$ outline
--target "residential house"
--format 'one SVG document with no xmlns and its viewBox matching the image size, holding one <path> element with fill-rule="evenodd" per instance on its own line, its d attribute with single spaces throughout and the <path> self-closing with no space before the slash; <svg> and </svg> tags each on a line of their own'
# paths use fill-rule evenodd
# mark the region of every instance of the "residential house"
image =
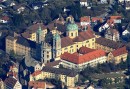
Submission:
<svg viewBox="0 0 130 89">
<path fill-rule="evenodd" d="M 106 62 L 107 58 L 106 56 L 106 52 L 102 50 L 93 50 L 88 48 L 84 48 L 86 49 L 81 49 L 83 50 L 79 51 L 79 53 L 69 54 L 71 53 L 65 53 L 61 55 L 62 62 L 61 66 L 62 64 L 64 68 L 73 69 L 78 70 L 76 71 L 81 71 L 88 66 L 92 66 L 93 67 L 97 65 L 98 63 L 101 64 L 105 62 Z M 81 54 L 81 53 L 85 53 L 86 54 Z"/>
<path fill-rule="evenodd" d="M 126 10 L 130 10 L 130 1 L 126 1 L 125 4 L 125 6 Z"/>
<path fill-rule="evenodd" d="M 109 3 L 106 1 L 108 0 L 100 0 L 100 3 L 103 4 Z"/>
<path fill-rule="evenodd" d="M 122 43 L 113 41 L 102 37 L 98 37 L 100 38 L 96 38 L 95 48 L 97 49 L 101 49 L 107 52 L 110 52 L 119 48 L 123 47 L 125 45 Z"/>
<path fill-rule="evenodd" d="M 111 40 L 115 41 L 119 41 L 120 39 L 120 35 L 118 31 L 115 29 L 111 28 L 107 30 L 106 30 L 105 34 L 105 38 Z"/>
<path fill-rule="evenodd" d="M 22 85 L 20 84 L 18 80 L 12 77 L 8 77 L 10 78 L 6 78 L 4 82 L 4 88 L 7 89 L 22 89 Z"/>
<path fill-rule="evenodd" d="M 124 26 L 124 31 L 122 32 L 122 36 L 126 36 L 126 37 L 130 35 L 130 24 L 129 22 L 126 26 L 125 28 Z"/>
<path fill-rule="evenodd" d="M 0 19 L 0 23 L 8 23 L 9 21 L 9 17 L 8 16 L 4 16 Z"/>
<path fill-rule="evenodd" d="M 104 31 L 112 27 L 115 27 L 113 26 L 117 23 L 121 23 L 121 21 L 122 17 L 120 16 L 110 16 L 108 20 L 105 22 L 103 24 L 99 29 L 99 33 L 100 32 Z"/>
<path fill-rule="evenodd" d="M 125 46 L 121 48 L 119 48 L 113 51 L 108 54 L 108 61 L 113 62 L 117 64 L 121 62 L 122 61 L 126 61 L 128 53 L 128 51 L 127 51 Z"/>
<path fill-rule="evenodd" d="M 89 4 L 88 5 L 88 0 L 80 0 L 80 5 L 83 6 L 87 7 Z"/>
<path fill-rule="evenodd" d="M 13 7 L 16 12 L 17 10 L 17 14 L 18 12 L 19 14 L 25 10 L 25 6 L 22 4 L 18 5 L 16 5 Z"/>
<path fill-rule="evenodd" d="M 61 80 L 61 82 L 68 86 L 70 86 L 74 87 L 76 82 L 78 82 L 78 76 L 77 72 L 74 71 L 69 69 L 63 69 L 50 67 L 44 66 L 46 67 L 42 67 L 44 68 L 40 71 L 36 71 L 32 74 L 30 76 L 30 81 L 36 81 L 40 79 L 50 78 L 51 79 L 57 79 Z"/>
<path fill-rule="evenodd" d="M 2 10 L 6 8 L 6 6 L 4 5 L 0 5 L 0 10 Z"/>
<path fill-rule="evenodd" d="M 17 4 L 15 2 L 11 0 L 6 0 L 8 1 L 4 1 L 3 4 L 4 5 L 8 7 L 9 6 L 15 6 Z"/>
<path fill-rule="evenodd" d="M 90 24 L 91 22 L 90 16 L 85 16 L 80 18 L 80 23 L 83 28 Z"/>
<path fill-rule="evenodd" d="M 48 3 L 46 2 L 35 2 L 30 5 L 34 10 L 35 10 L 43 8 L 43 7 L 48 5 Z"/>
</svg>

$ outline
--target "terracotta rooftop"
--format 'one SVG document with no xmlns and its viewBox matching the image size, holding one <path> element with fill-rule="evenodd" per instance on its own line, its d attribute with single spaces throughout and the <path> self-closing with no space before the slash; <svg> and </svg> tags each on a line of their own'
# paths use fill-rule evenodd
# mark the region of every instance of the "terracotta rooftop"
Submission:
<svg viewBox="0 0 130 89">
<path fill-rule="evenodd" d="M 79 33 L 79 36 L 78 36 L 72 40 L 75 42 L 79 42 L 87 40 L 95 37 L 93 31 L 91 30 L 86 30 L 88 31 L 83 31 Z"/>
<path fill-rule="evenodd" d="M 95 51 L 95 49 L 91 49 L 87 47 L 81 47 L 78 52 L 81 54 L 85 54 L 90 52 Z"/>
<path fill-rule="evenodd" d="M 78 55 L 80 56 L 68 53 L 67 52 L 61 55 L 61 59 L 67 61 L 71 62 L 75 64 L 81 64 L 87 62 L 88 62 L 95 59 L 106 55 L 105 51 L 101 50 L 95 50 L 97 51 L 93 51 L 83 55 Z"/>
<path fill-rule="evenodd" d="M 85 16 L 80 18 L 80 22 L 90 22 L 90 16 Z"/>
<path fill-rule="evenodd" d="M 44 66 L 46 67 L 43 67 L 42 71 L 44 72 L 48 72 L 58 74 L 66 75 L 71 77 L 75 77 L 77 74 L 78 73 L 73 70 L 67 69 L 63 69 L 51 67 Z"/>
<path fill-rule="evenodd" d="M 62 39 L 61 37 L 61 46 L 62 48 L 65 47 L 69 46 L 74 44 L 74 43 L 71 38 L 67 37 L 63 37 Z"/>
<path fill-rule="evenodd" d="M 2 20 L 8 21 L 9 19 L 9 17 L 8 16 L 4 16 L 3 15 Z"/>
<path fill-rule="evenodd" d="M 32 73 L 32 76 L 36 76 L 40 74 L 41 74 L 41 70 L 37 70 L 39 71 L 34 71 L 36 72 Z"/>
<path fill-rule="evenodd" d="M 128 53 L 128 51 L 127 51 L 125 46 L 121 48 L 119 48 L 116 50 L 112 51 L 112 53 L 115 57 L 123 54 Z"/>
<path fill-rule="evenodd" d="M 41 81 L 29 81 L 29 86 L 34 88 L 35 89 L 39 88 L 46 89 L 46 83 Z"/>
<path fill-rule="evenodd" d="M 119 16 L 110 16 L 110 19 L 121 19 L 123 17 Z"/>
<path fill-rule="evenodd" d="M 117 49 L 123 47 L 125 45 L 122 43 L 116 42 L 102 37 L 98 37 L 100 38 L 96 38 L 96 43 L 101 45 L 106 46 L 113 49 Z"/>
</svg>

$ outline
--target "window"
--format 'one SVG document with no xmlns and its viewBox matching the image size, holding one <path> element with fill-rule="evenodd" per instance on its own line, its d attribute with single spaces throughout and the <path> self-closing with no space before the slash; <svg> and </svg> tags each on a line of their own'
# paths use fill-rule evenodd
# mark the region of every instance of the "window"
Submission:
<svg viewBox="0 0 130 89">
<path fill-rule="evenodd" d="M 86 41 L 87 44 L 89 41 Z"/>
<path fill-rule="evenodd" d="M 71 36 L 73 36 L 73 33 L 71 33 Z"/>
<path fill-rule="evenodd" d="M 49 55 L 47 55 L 47 58 L 49 58 Z"/>
</svg>

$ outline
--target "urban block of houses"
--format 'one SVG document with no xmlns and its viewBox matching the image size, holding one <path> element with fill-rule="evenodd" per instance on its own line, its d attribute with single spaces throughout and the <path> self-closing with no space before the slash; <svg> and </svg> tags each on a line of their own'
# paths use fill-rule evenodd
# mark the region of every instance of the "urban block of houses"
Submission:
<svg viewBox="0 0 130 89">
<path fill-rule="evenodd" d="M 30 75 L 30 81 L 34 81 L 34 82 L 40 79 L 45 79 L 46 78 L 53 79 L 57 79 L 61 80 L 62 83 L 68 86 L 70 86 L 74 87 L 76 82 L 78 82 L 78 73 L 72 70 L 68 69 L 63 69 L 51 67 L 44 66 L 46 67 L 43 67 L 43 69 L 38 71 L 36 71 Z"/>
<path fill-rule="evenodd" d="M 115 24 L 120 23 L 121 23 L 121 21 L 122 17 L 120 16 L 110 16 L 104 24 L 103 22 L 103 25 L 99 28 L 99 32 L 101 32 L 108 29 L 112 27 L 114 27 Z"/>
</svg>

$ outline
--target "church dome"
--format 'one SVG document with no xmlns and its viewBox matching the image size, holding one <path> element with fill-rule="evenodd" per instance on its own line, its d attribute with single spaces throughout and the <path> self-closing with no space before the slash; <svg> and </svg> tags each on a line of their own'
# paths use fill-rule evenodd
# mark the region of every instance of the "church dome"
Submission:
<svg viewBox="0 0 130 89">
<path fill-rule="evenodd" d="M 79 30 L 78 29 L 78 28 L 77 24 L 73 23 L 68 23 L 70 24 L 67 24 L 66 30 L 69 31 Z"/>
<path fill-rule="evenodd" d="M 60 39 L 60 36 L 57 32 L 53 37 L 53 39 L 57 40 Z"/>
</svg>

